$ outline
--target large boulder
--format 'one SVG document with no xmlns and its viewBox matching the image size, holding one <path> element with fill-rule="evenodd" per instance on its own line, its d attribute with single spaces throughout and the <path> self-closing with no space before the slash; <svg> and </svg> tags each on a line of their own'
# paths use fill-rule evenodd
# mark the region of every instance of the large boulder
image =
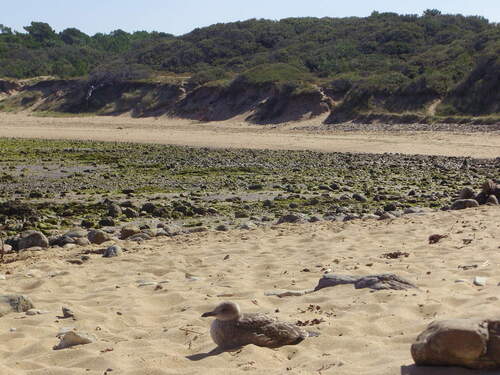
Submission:
<svg viewBox="0 0 500 375">
<path fill-rule="evenodd" d="M 0 317 L 1 317 L 11 312 L 25 312 L 35 307 L 28 297 L 21 295 L 0 295 Z"/>
<path fill-rule="evenodd" d="M 474 199 L 459 199 L 454 202 L 451 206 L 451 210 L 458 210 L 477 207 L 479 206 L 479 202 Z"/>
<path fill-rule="evenodd" d="M 38 247 L 45 248 L 49 247 L 49 241 L 46 236 L 42 233 L 37 231 L 27 231 L 22 233 L 20 238 L 17 243 L 17 249 L 20 250 L 29 248 L 34 247 Z"/>
<path fill-rule="evenodd" d="M 476 319 L 458 319 L 452 320 L 438 321 L 431 323 L 424 332 L 420 334 L 411 348 L 411 353 L 416 365 L 429 366 L 458 366 L 477 369 L 500 368 L 500 320 Z"/>
</svg>

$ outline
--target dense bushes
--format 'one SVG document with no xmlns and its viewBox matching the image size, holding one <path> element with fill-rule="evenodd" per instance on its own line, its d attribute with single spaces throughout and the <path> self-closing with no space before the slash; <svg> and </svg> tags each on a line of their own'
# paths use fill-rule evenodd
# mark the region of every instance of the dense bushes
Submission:
<svg viewBox="0 0 500 375">
<path fill-rule="evenodd" d="M 371 16 L 363 18 L 290 18 L 277 21 L 255 19 L 201 28 L 179 37 L 157 32 L 140 32 L 128 33 L 119 29 L 108 34 L 100 33 L 90 36 L 72 27 L 57 33 L 47 24 L 35 21 L 25 28 L 25 33 L 14 32 L 8 27 L 0 25 L 0 77 L 24 78 L 45 75 L 68 77 L 95 75 L 106 72 L 107 76 L 122 76 L 126 66 L 132 65 L 134 72 L 178 73 L 191 75 L 191 85 L 202 85 L 212 82 L 229 82 L 236 76 L 236 83 L 247 81 L 254 84 L 281 83 L 287 82 L 298 87 L 306 87 L 313 82 L 328 88 L 332 93 L 344 94 L 352 90 L 352 99 L 357 102 L 362 92 L 393 94 L 414 89 L 444 97 L 453 91 L 455 98 L 440 106 L 442 112 L 465 111 L 472 113 L 485 109 L 499 111 L 492 103 L 481 104 L 479 98 L 485 93 L 499 91 L 497 78 L 498 60 L 492 61 L 481 56 L 498 56 L 500 52 L 500 26 L 480 17 L 467 17 L 460 15 L 444 15 L 437 10 L 428 10 L 421 16 L 373 12 Z M 475 93 L 470 98 L 460 99 L 467 89 Z M 130 72 L 124 75 L 132 79 L 134 75 Z"/>
</svg>

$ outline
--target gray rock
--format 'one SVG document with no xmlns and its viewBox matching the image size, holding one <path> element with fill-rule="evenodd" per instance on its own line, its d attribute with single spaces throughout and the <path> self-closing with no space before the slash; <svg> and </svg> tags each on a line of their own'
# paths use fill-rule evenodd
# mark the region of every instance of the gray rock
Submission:
<svg viewBox="0 0 500 375">
<path fill-rule="evenodd" d="M 38 247 L 45 248 L 49 247 L 49 241 L 46 236 L 42 233 L 37 231 L 29 231 L 21 233 L 21 237 L 17 243 L 17 249 L 20 250 L 29 248 L 34 247 Z"/>
<path fill-rule="evenodd" d="M 258 226 L 255 223 L 251 222 L 245 222 L 247 223 L 243 223 L 237 228 L 244 230 L 251 230 L 256 228 Z"/>
<path fill-rule="evenodd" d="M 477 286 L 485 286 L 487 282 L 487 278 L 485 277 L 476 276 L 473 281 L 473 284 Z"/>
<path fill-rule="evenodd" d="M 110 205 L 108 209 L 108 215 L 111 217 L 116 218 L 122 215 L 122 210 L 120 206 L 114 203 Z"/>
<path fill-rule="evenodd" d="M 420 207 L 409 207 L 404 210 L 404 214 L 420 214 L 426 212 Z"/>
<path fill-rule="evenodd" d="M 353 194 L 353 199 L 357 200 L 356 201 L 362 202 L 366 202 L 369 200 L 363 195 L 358 193 L 354 193 L 356 194 Z"/>
<path fill-rule="evenodd" d="M 116 245 L 111 245 L 113 246 L 109 246 L 105 251 L 103 255 L 103 257 L 108 258 L 112 257 L 116 257 L 122 255 L 122 250 L 120 246 Z"/>
<path fill-rule="evenodd" d="M 112 217 L 105 217 L 99 221 L 99 225 L 101 226 L 105 226 L 109 227 L 117 225 Z"/>
<path fill-rule="evenodd" d="M 88 234 L 88 231 L 86 230 L 76 229 L 74 230 L 69 231 L 63 235 L 69 237 L 74 238 L 86 238 Z"/>
<path fill-rule="evenodd" d="M 142 232 L 141 232 L 127 238 L 127 240 L 136 242 L 140 242 L 144 241 L 149 240 L 152 238 L 149 234 Z"/>
<path fill-rule="evenodd" d="M 297 223 L 304 222 L 305 220 L 305 218 L 303 214 L 297 214 L 291 213 L 281 217 L 278 221 L 277 224 L 290 223 Z"/>
<path fill-rule="evenodd" d="M 169 225 L 164 227 L 164 230 L 167 232 L 168 236 L 172 236 L 170 237 L 176 236 L 182 233 L 182 228 L 176 225 Z"/>
<path fill-rule="evenodd" d="M 54 350 L 58 350 L 67 348 L 78 345 L 83 345 L 92 343 L 96 341 L 96 338 L 92 335 L 86 333 L 80 332 L 70 331 L 61 333 L 57 336 L 60 340 L 59 344 L 53 347 Z"/>
<path fill-rule="evenodd" d="M 101 244 L 111 239 L 109 235 L 110 234 L 108 234 L 101 230 L 90 230 L 88 234 L 88 239 L 91 243 L 96 244 Z"/>
<path fill-rule="evenodd" d="M 420 334 L 411 348 L 411 354 L 417 366 L 459 366 L 474 369 L 487 369 L 500 368 L 500 319 L 456 319 L 452 320 L 436 321 L 430 324 L 424 332 Z"/>
<path fill-rule="evenodd" d="M 0 317 L 4 316 L 10 312 L 25 312 L 29 310 L 34 308 L 32 301 L 28 297 L 21 295 L 0 295 Z"/>
<path fill-rule="evenodd" d="M 459 210 L 469 208 L 479 207 L 479 202 L 473 199 L 459 199 L 452 203 L 451 207 L 449 208 L 452 210 Z"/>
<path fill-rule="evenodd" d="M 156 209 L 157 208 L 155 204 L 148 202 L 149 203 L 145 203 L 141 208 L 141 211 L 148 212 L 146 213 L 152 214 Z"/>
<path fill-rule="evenodd" d="M 138 212 L 132 208 L 126 208 L 123 210 L 123 214 L 128 218 L 136 218 L 140 216 Z"/>
<path fill-rule="evenodd" d="M 132 225 L 129 225 L 122 227 L 120 232 L 121 236 L 122 239 L 126 239 L 141 232 L 140 228 L 136 226 Z"/>
<path fill-rule="evenodd" d="M 490 195 L 487 200 L 486 203 L 486 204 L 491 205 L 499 205 L 499 201 L 497 197 L 494 195 Z"/>
<path fill-rule="evenodd" d="M 387 220 L 394 219 L 397 217 L 389 212 L 385 212 L 379 216 L 379 220 Z"/>
<path fill-rule="evenodd" d="M 229 227 L 225 224 L 222 224 L 218 225 L 215 229 L 218 231 L 229 231 Z"/>
<path fill-rule="evenodd" d="M 79 246 L 86 246 L 90 244 L 90 240 L 89 242 L 88 238 L 76 238 L 75 240 L 75 244 Z"/>
</svg>

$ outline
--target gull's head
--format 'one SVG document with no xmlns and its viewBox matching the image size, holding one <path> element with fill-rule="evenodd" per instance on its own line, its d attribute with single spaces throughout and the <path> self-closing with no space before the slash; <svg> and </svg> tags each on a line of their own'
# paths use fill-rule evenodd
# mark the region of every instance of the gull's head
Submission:
<svg viewBox="0 0 500 375">
<path fill-rule="evenodd" d="M 212 316 L 219 320 L 224 321 L 234 320 L 238 319 L 241 315 L 241 311 L 239 305 L 234 302 L 222 302 L 212 311 L 202 314 L 202 317 L 210 317 Z"/>
</svg>

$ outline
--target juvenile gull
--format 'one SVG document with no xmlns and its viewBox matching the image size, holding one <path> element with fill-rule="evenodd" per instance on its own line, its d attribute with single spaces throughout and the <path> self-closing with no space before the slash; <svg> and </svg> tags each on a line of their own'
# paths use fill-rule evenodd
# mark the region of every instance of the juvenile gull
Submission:
<svg viewBox="0 0 500 375">
<path fill-rule="evenodd" d="M 229 349 L 251 344 L 266 347 L 277 347 L 287 345 L 294 345 L 299 343 L 309 336 L 308 332 L 293 324 L 280 321 L 272 317 L 259 313 L 242 313 L 238 304 L 233 302 L 222 302 L 213 311 L 204 313 L 201 317 L 215 317 L 216 319 L 212 322 L 210 332 L 213 341 L 222 349 Z"/>
</svg>

